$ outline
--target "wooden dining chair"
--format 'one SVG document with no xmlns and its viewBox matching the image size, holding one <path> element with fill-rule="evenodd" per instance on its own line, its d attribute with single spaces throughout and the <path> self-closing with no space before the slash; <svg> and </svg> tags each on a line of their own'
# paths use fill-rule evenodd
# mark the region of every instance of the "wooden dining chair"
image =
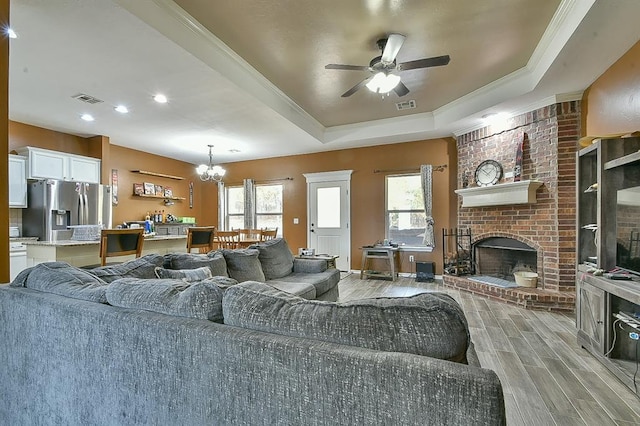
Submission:
<svg viewBox="0 0 640 426">
<path fill-rule="evenodd" d="M 187 231 L 187 252 L 190 253 L 192 249 L 199 249 L 200 253 L 205 253 L 215 249 L 215 229 L 214 225 L 209 227 L 190 227 Z"/>
<path fill-rule="evenodd" d="M 136 229 L 105 229 L 101 230 L 100 249 L 101 265 L 104 266 L 108 257 L 124 256 L 134 254 L 136 258 L 141 256 L 143 246 L 144 238 L 143 234 L 144 228 L 138 228 Z"/>
<path fill-rule="evenodd" d="M 215 240 L 218 244 L 218 248 L 230 249 L 234 249 L 238 248 L 240 239 L 239 240 L 239 235 L 240 235 L 238 231 L 217 231 L 215 234 Z"/>
<path fill-rule="evenodd" d="M 271 230 L 265 229 L 261 230 L 260 239 L 262 241 L 266 241 L 274 239 L 278 236 L 277 235 L 278 228 L 276 228 Z"/>
<path fill-rule="evenodd" d="M 239 234 L 239 239 L 241 242 L 244 241 L 258 241 L 260 240 L 261 230 L 259 229 L 233 229 L 233 230 L 238 232 Z"/>
</svg>

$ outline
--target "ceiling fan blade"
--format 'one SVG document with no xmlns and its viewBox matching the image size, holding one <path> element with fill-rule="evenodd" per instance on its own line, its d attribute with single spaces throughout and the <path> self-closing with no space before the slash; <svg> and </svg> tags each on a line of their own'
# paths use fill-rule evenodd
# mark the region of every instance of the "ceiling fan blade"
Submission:
<svg viewBox="0 0 640 426">
<path fill-rule="evenodd" d="M 396 96 L 400 97 L 404 96 L 409 93 L 409 89 L 401 82 L 400 81 L 393 90 L 398 95 Z"/>
<path fill-rule="evenodd" d="M 364 71 L 368 71 L 370 67 L 366 66 L 349 65 L 337 64 L 329 64 L 325 66 L 325 69 L 347 70 Z"/>
<path fill-rule="evenodd" d="M 388 38 L 382 54 L 381 61 L 384 63 L 392 63 L 395 59 L 406 38 L 406 36 L 399 34 L 389 34 Z"/>
<path fill-rule="evenodd" d="M 449 55 L 440 56 L 411 61 L 406 62 L 398 64 L 396 68 L 400 71 L 402 71 L 414 69 L 431 67 L 447 65 L 449 63 L 450 59 Z"/>
<path fill-rule="evenodd" d="M 371 76 L 363 80 L 354 86 L 342 95 L 342 97 L 348 97 L 352 95 L 367 84 L 369 80 L 373 78 L 373 76 Z"/>
</svg>

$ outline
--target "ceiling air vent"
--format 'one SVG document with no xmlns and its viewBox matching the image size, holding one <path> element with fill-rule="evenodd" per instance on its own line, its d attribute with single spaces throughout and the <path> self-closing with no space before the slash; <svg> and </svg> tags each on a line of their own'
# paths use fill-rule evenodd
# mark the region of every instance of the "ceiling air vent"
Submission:
<svg viewBox="0 0 640 426">
<path fill-rule="evenodd" d="M 91 104 L 95 104 L 104 102 L 104 101 L 89 95 L 81 93 L 72 96 L 72 98 L 79 100 L 83 102 Z"/>
<path fill-rule="evenodd" d="M 410 100 L 408 101 L 407 101 L 396 103 L 396 107 L 398 111 L 399 111 L 416 108 L 416 104 L 415 100 Z"/>
</svg>

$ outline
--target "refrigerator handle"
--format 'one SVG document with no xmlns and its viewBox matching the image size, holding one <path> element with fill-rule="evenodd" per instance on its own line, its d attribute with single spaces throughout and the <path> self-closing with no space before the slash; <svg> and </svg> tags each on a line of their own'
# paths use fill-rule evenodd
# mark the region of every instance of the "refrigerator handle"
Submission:
<svg viewBox="0 0 640 426">
<path fill-rule="evenodd" d="M 89 197 L 87 194 L 87 186 L 89 186 L 85 184 L 84 189 L 84 191 L 82 191 L 82 199 L 83 203 L 82 212 L 83 218 L 82 216 L 83 225 L 89 225 Z"/>
<path fill-rule="evenodd" d="M 84 202 L 84 195 L 82 191 L 82 190 L 78 192 L 78 202 L 79 206 L 78 211 L 78 223 L 79 225 L 83 225 L 85 224 L 84 217 L 85 217 L 84 213 L 85 209 Z"/>
</svg>

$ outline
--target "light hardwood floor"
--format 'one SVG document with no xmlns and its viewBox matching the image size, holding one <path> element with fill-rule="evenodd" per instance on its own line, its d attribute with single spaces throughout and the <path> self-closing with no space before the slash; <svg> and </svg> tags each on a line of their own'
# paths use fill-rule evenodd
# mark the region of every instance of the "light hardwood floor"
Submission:
<svg viewBox="0 0 640 426">
<path fill-rule="evenodd" d="M 404 297 L 427 291 L 441 291 L 449 294 L 460 303 L 465 312 L 474 344 L 483 367 L 494 370 L 499 376 L 503 386 L 508 420 L 508 425 L 640 425 L 640 400 L 614 376 L 586 351 L 577 345 L 574 315 L 526 310 L 445 287 L 438 283 L 420 283 L 411 278 L 402 277 L 394 282 L 387 280 L 359 280 L 359 273 L 354 273 L 340 280 L 340 302 L 371 297 Z"/>
</svg>

